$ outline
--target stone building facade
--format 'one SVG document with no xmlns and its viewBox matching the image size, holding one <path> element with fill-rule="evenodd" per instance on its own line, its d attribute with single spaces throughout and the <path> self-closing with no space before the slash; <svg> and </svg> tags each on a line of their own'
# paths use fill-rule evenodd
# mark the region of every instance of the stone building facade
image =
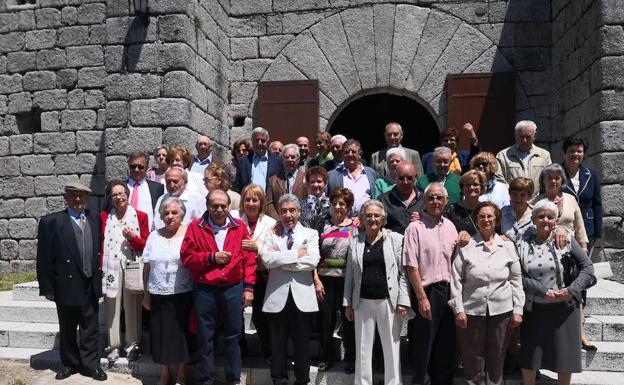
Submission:
<svg viewBox="0 0 624 385">
<path fill-rule="evenodd" d="M 538 141 L 553 152 L 553 159 L 561 159 L 560 143 L 566 136 L 581 135 L 590 142 L 588 163 L 599 171 L 603 184 L 607 255 L 620 277 L 624 274 L 622 228 L 624 175 L 619 162 L 624 160 L 624 0 L 204 0 L 148 0 L 148 18 L 135 15 L 132 0 L 0 0 L 0 16 L 0 271 L 33 269 L 38 217 L 64 207 L 60 188 L 67 179 L 80 179 L 101 194 L 107 179 L 124 176 L 126 154 L 132 151 L 151 151 L 161 143 L 191 145 L 197 132 L 214 139 L 217 151 L 226 156 L 231 142 L 250 133 L 256 114 L 259 81 L 319 79 L 319 127 L 324 131 L 348 104 L 366 94 L 385 93 L 407 96 L 427 109 L 440 127 L 445 127 L 447 116 L 445 79 L 448 74 L 490 72 L 514 72 L 516 119 L 529 118 L 538 122 Z"/>
</svg>

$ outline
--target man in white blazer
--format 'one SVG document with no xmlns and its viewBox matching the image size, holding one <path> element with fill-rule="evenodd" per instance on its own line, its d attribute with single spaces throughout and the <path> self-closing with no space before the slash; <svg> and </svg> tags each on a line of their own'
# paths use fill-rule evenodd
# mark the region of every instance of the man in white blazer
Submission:
<svg viewBox="0 0 624 385">
<path fill-rule="evenodd" d="M 278 212 L 280 221 L 266 237 L 262 252 L 262 261 L 269 271 L 266 293 L 262 311 L 268 314 L 270 333 L 272 342 L 271 351 L 271 375 L 274 385 L 288 384 L 287 363 L 287 343 L 289 334 L 293 340 L 295 360 L 295 384 L 309 384 L 310 355 L 309 344 L 311 332 L 313 313 L 319 311 L 313 281 L 313 271 L 320 260 L 318 231 L 303 227 L 298 221 L 301 211 L 298 198 L 292 194 L 284 194 L 278 201 Z"/>
</svg>

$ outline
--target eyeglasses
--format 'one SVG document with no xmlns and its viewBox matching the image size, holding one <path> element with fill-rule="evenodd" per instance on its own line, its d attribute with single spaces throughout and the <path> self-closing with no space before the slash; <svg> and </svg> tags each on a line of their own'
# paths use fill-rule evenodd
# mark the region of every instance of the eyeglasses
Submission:
<svg viewBox="0 0 624 385">
<path fill-rule="evenodd" d="M 477 168 L 484 168 L 488 167 L 489 163 L 487 162 L 475 162 L 474 167 Z"/>
<path fill-rule="evenodd" d="M 127 194 L 124 192 L 118 192 L 120 193 L 111 194 L 111 198 L 123 198 L 127 197 Z"/>
<path fill-rule="evenodd" d="M 212 176 L 210 177 L 206 177 L 202 179 L 204 180 L 202 181 L 207 182 L 211 180 L 220 179 L 220 177 L 216 176 Z"/>
<path fill-rule="evenodd" d="M 398 176 L 397 179 L 399 181 L 413 181 L 415 178 L 416 177 L 408 176 Z"/>
<path fill-rule="evenodd" d="M 445 197 L 444 195 L 431 195 L 426 197 L 427 201 L 432 202 L 437 201 L 435 200 L 442 201 L 446 198 Z"/>
<path fill-rule="evenodd" d="M 133 164 L 129 165 L 130 170 L 131 169 L 133 169 L 137 170 L 135 169 L 141 170 L 145 169 L 145 166 L 141 164 Z"/>
</svg>

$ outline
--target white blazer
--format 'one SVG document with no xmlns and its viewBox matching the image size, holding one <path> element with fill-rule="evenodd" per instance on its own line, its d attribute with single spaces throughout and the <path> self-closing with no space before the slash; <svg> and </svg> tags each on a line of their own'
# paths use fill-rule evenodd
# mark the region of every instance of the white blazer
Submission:
<svg viewBox="0 0 624 385">
<path fill-rule="evenodd" d="M 264 214 L 259 217 L 254 231 L 251 237 L 251 239 L 257 243 L 258 251 L 258 256 L 260 258 L 263 247 L 265 239 L 268 233 L 271 232 L 277 222 L 271 217 L 265 214 Z M 233 210 L 229 213 L 235 218 L 240 218 L 247 226 L 249 231 L 249 221 L 246 215 L 239 210 Z"/>
<path fill-rule="evenodd" d="M 261 256 L 262 261 L 269 271 L 267 286 L 262 312 L 277 313 L 283 310 L 290 291 L 298 309 L 303 312 L 312 312 L 319 311 L 313 281 L 313 271 L 317 266 L 320 259 L 319 244 L 319 236 L 316 230 L 306 228 L 298 222 L 293 230 L 293 245 L 291 250 L 287 250 L 287 242 L 286 238 L 271 231 L 267 234 Z M 300 258 L 297 251 L 304 247 L 308 254 Z"/>
</svg>

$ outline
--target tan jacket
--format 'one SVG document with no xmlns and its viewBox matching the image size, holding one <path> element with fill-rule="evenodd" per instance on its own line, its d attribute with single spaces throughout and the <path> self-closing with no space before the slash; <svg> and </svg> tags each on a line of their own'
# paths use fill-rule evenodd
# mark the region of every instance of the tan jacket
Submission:
<svg viewBox="0 0 624 385">
<path fill-rule="evenodd" d="M 575 239 L 580 244 L 584 243 L 586 244 L 589 242 L 584 223 L 583 217 L 579 206 L 574 196 L 564 192 L 563 195 L 562 211 L 557 220 L 557 225 L 566 229 Z M 534 199 L 530 204 L 534 205 L 539 201 L 547 198 L 545 194 L 541 194 Z"/>
<path fill-rule="evenodd" d="M 280 220 L 277 207 L 279 198 L 283 195 L 288 193 L 286 183 L 285 175 L 278 174 L 270 177 L 267 186 L 265 213 L 277 221 Z M 305 180 L 305 172 L 299 170 L 297 173 L 292 191 L 294 195 L 301 199 L 307 197 L 307 184 Z"/>
<path fill-rule="evenodd" d="M 467 245 L 457 250 L 452 266 L 451 299 L 448 303 L 456 314 L 463 312 L 469 315 L 477 316 L 496 315 L 512 311 L 516 314 L 522 315 L 525 298 L 522 283 L 522 276 L 519 258 L 513 243 L 496 235 L 491 246 L 487 246 L 478 232 Z"/>
<path fill-rule="evenodd" d="M 526 177 L 532 179 L 535 185 L 534 191 L 534 195 L 537 195 L 539 191 L 539 177 L 541 172 L 544 168 L 552 163 L 550 153 L 546 150 L 534 145 L 532 147 L 529 154 L 529 165 L 528 170 L 525 170 L 516 145 L 514 145 L 499 152 L 496 156 L 499 168 L 497 176 L 509 183 L 514 179 L 518 177 Z"/>
</svg>

